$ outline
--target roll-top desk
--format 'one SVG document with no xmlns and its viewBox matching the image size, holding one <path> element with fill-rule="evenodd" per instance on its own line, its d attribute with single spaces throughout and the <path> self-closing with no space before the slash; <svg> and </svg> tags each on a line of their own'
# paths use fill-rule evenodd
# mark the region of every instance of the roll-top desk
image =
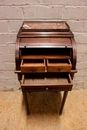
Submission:
<svg viewBox="0 0 87 130">
<path fill-rule="evenodd" d="M 58 91 L 64 91 L 64 93 L 62 101 L 60 110 L 60 114 L 62 114 L 62 112 L 65 102 L 68 92 L 72 90 L 73 83 L 72 82 L 74 75 L 76 71 L 76 44 L 74 38 L 74 36 L 70 29 L 68 24 L 66 22 L 43 21 L 24 21 L 18 33 L 16 42 L 15 57 L 16 70 L 14 71 L 17 73 L 20 83 L 24 97 L 26 103 L 27 113 L 28 115 L 29 113 L 29 107 L 27 97 L 27 92 L 39 92 L 44 91 L 44 92 L 48 91 L 52 92 L 53 91 L 57 92 Z"/>
</svg>

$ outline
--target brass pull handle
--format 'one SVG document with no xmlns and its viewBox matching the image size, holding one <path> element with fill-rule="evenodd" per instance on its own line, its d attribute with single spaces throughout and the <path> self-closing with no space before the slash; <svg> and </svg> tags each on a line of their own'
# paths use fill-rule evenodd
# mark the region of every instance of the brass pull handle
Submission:
<svg viewBox="0 0 87 130">
<path fill-rule="evenodd" d="M 60 68 L 58 68 L 58 71 L 60 71 Z"/>
<path fill-rule="evenodd" d="M 35 70 L 36 69 L 32 68 L 32 72 L 35 72 Z"/>
<path fill-rule="evenodd" d="M 47 86 L 46 91 L 48 91 L 49 90 Z"/>
</svg>

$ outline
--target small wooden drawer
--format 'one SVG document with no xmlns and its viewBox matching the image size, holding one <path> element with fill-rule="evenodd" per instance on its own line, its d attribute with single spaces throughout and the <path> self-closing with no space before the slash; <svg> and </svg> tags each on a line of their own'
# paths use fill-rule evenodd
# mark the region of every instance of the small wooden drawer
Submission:
<svg viewBox="0 0 87 130">
<path fill-rule="evenodd" d="M 50 72 L 70 72 L 72 68 L 72 65 L 70 59 L 47 59 L 47 71 Z"/>
<path fill-rule="evenodd" d="M 51 76 L 40 77 L 42 76 L 38 77 L 40 78 L 36 77 L 31 78 L 33 77 L 28 77 L 27 79 L 26 75 L 23 75 L 22 78 L 21 86 L 24 92 L 25 91 L 31 91 L 29 92 L 36 91 L 68 91 L 66 90 L 70 91 L 72 88 L 72 84 L 73 86 L 72 81 L 70 74 L 66 74 L 66 76 L 64 76 L 64 74 L 61 76 L 58 75 L 57 77 L 53 77 L 53 73 L 51 78 Z"/>
<path fill-rule="evenodd" d="M 22 59 L 21 62 L 20 68 L 21 72 L 24 72 L 29 73 L 27 72 L 34 73 L 41 72 L 45 72 L 45 60 L 43 59 Z"/>
</svg>

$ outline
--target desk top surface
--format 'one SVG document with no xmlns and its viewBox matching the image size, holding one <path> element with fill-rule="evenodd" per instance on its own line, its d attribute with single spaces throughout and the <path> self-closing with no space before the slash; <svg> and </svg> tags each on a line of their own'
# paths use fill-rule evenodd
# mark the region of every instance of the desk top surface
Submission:
<svg viewBox="0 0 87 130">
<path fill-rule="evenodd" d="M 70 27 L 65 23 L 67 22 L 61 22 L 63 21 L 59 22 L 51 22 L 53 21 L 49 22 L 51 21 L 47 22 L 49 21 L 45 22 L 41 21 L 43 22 L 37 21 L 39 22 L 35 21 L 37 22 L 32 21 L 34 22 L 24 21 L 26 22 L 23 22 L 22 28 L 26 30 L 27 29 L 55 29 L 66 30 Z"/>
<path fill-rule="evenodd" d="M 20 38 L 18 37 L 23 38 L 33 38 L 38 37 L 36 38 L 45 37 L 51 37 L 49 38 L 54 37 L 52 38 L 56 37 L 58 38 L 69 37 L 67 38 L 73 37 L 73 33 L 71 31 L 69 26 L 66 22 L 62 21 L 24 21 L 18 33 L 17 37 Z"/>
</svg>

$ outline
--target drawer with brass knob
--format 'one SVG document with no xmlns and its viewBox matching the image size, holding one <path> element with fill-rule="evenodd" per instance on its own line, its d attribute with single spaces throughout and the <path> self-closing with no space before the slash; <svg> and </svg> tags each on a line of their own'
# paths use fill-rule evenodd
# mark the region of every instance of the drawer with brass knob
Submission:
<svg viewBox="0 0 87 130">
<path fill-rule="evenodd" d="M 50 72 L 70 72 L 72 68 L 72 65 L 70 59 L 48 59 L 47 62 L 47 71 Z"/>
<path fill-rule="evenodd" d="M 42 77 L 41 74 L 38 74 L 38 77 L 36 73 L 36 77 L 34 74 L 31 74 L 31 76 L 27 76 L 26 74 L 22 75 L 22 78 L 21 85 L 23 89 L 23 90 L 28 91 L 57 91 L 61 90 L 61 91 L 65 89 L 66 90 L 71 90 L 72 88 L 72 84 L 73 86 L 72 80 L 70 74 L 64 74 L 64 76 L 61 76 L 61 73 L 60 75 L 56 75 L 52 73 L 50 74 L 49 72 L 49 74 L 45 73 Z M 51 75 L 52 74 L 52 77 Z"/>
<path fill-rule="evenodd" d="M 45 63 L 44 59 L 22 59 L 21 62 L 20 68 L 21 72 L 26 72 L 27 73 L 31 72 L 32 73 L 41 72 L 45 72 Z"/>
</svg>

